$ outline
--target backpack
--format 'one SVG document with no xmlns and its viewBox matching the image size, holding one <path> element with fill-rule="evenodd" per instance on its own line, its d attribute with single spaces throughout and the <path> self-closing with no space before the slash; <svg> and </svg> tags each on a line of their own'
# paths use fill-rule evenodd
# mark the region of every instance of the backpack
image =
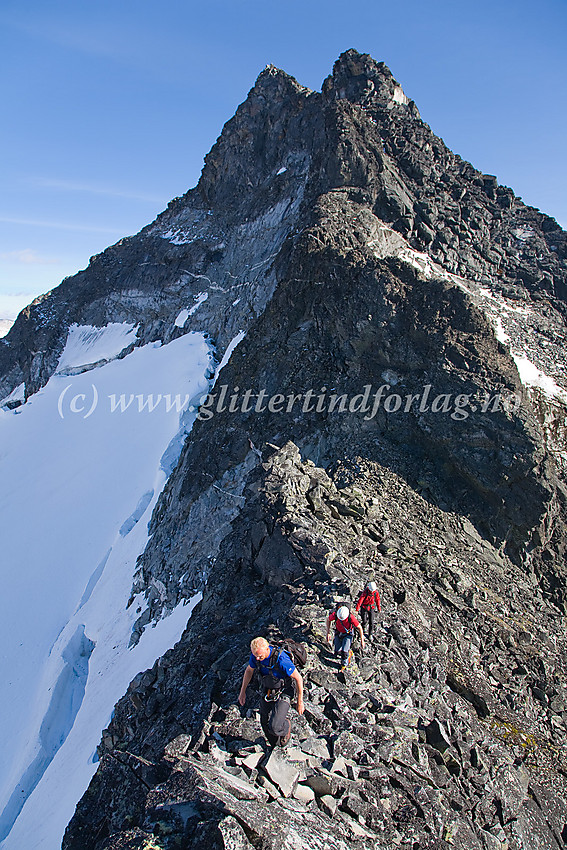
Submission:
<svg viewBox="0 0 567 850">
<path fill-rule="evenodd" d="M 269 668 L 270 672 L 276 665 L 282 651 L 286 652 L 296 667 L 303 668 L 307 660 L 307 651 L 305 645 L 290 638 L 280 641 L 271 643 L 275 650 L 270 660 Z M 278 679 L 271 672 L 263 676 L 260 674 L 261 685 L 264 689 L 278 691 L 284 687 L 284 680 Z"/>
<path fill-rule="evenodd" d="M 299 668 L 303 668 L 307 661 L 308 656 L 306 646 L 302 643 L 289 638 L 279 641 L 274 641 L 272 644 L 276 650 L 273 654 L 270 660 L 270 668 L 274 667 L 279 658 L 281 651 L 285 651 L 289 656 L 294 665 Z"/>
<path fill-rule="evenodd" d="M 378 590 L 372 591 L 368 591 L 366 587 L 365 589 L 360 592 L 359 597 L 358 604 L 360 603 L 362 608 L 369 610 L 375 606 L 377 608 L 379 600 Z"/>
<path fill-rule="evenodd" d="M 278 643 L 278 648 L 287 652 L 296 667 L 303 668 L 307 661 L 308 656 L 306 646 L 302 643 L 289 638 L 287 638 Z"/>
</svg>

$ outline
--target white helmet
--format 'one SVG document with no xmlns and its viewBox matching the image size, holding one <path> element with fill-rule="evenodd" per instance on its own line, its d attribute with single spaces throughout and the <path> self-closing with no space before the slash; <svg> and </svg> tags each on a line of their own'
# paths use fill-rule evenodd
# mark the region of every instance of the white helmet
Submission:
<svg viewBox="0 0 567 850">
<path fill-rule="evenodd" d="M 377 588 L 377 586 L 375 582 L 371 581 L 367 583 L 367 588 L 370 592 L 374 592 Z"/>
<path fill-rule="evenodd" d="M 349 610 L 347 606 L 341 606 L 337 611 L 337 618 L 342 621 L 346 620 L 349 616 Z"/>
</svg>

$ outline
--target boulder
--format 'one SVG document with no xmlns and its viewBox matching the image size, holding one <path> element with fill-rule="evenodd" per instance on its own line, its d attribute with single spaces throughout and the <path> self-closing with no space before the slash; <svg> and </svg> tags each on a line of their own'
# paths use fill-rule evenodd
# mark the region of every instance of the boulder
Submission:
<svg viewBox="0 0 567 850">
<path fill-rule="evenodd" d="M 308 738 L 300 743 L 300 747 L 303 752 L 310 755 L 313 755 L 323 760 L 326 760 L 330 758 L 329 746 L 325 738 L 318 736 Z"/>
<path fill-rule="evenodd" d="M 291 796 L 299 778 L 299 771 L 289 762 L 282 753 L 281 749 L 275 747 L 263 765 L 263 769 L 273 784 L 278 787 L 285 797 Z"/>
</svg>

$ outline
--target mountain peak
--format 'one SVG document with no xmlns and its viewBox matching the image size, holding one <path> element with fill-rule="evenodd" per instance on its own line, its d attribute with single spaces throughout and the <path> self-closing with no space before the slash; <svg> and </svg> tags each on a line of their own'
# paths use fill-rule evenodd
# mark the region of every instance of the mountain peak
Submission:
<svg viewBox="0 0 567 850">
<path fill-rule="evenodd" d="M 250 99 L 257 95 L 269 92 L 271 96 L 275 95 L 278 99 L 282 99 L 289 95 L 299 92 L 307 93 L 311 90 L 298 83 L 294 77 L 272 64 L 267 64 L 258 76 L 255 83 L 243 105 L 247 103 Z"/>
<path fill-rule="evenodd" d="M 373 58 L 370 54 L 362 53 L 353 48 L 351 48 L 340 54 L 333 67 L 333 76 L 336 77 L 343 73 L 349 76 L 356 76 L 365 75 L 369 76 L 382 75 L 393 80 L 393 76 L 384 62 L 379 62 Z"/>
<path fill-rule="evenodd" d="M 238 108 L 234 116 L 226 123 L 220 136 L 211 150 L 205 157 L 205 164 L 199 184 L 199 190 L 206 203 L 213 206 L 219 203 L 219 198 L 228 203 L 246 195 L 271 174 L 277 172 L 289 152 L 289 145 L 301 148 L 303 144 L 299 128 L 290 124 L 301 110 L 311 90 L 301 85 L 290 75 L 270 63 L 262 70 L 244 102 Z"/>
<path fill-rule="evenodd" d="M 341 54 L 334 64 L 332 74 L 324 80 L 322 89 L 324 96 L 329 100 L 345 99 L 363 105 L 389 106 L 396 103 L 406 105 L 410 102 L 400 86 L 384 62 L 378 62 L 368 54 L 363 54 L 352 48 Z"/>
</svg>

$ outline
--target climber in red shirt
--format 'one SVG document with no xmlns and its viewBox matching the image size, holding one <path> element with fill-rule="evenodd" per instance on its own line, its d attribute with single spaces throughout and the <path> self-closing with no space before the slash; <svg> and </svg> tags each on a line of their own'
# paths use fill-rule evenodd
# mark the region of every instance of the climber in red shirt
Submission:
<svg viewBox="0 0 567 850">
<path fill-rule="evenodd" d="M 368 637 L 371 638 L 376 621 L 376 614 L 381 611 L 380 597 L 378 592 L 376 583 L 370 580 L 360 594 L 356 606 L 356 612 L 361 612 L 362 627 L 363 631 L 368 622 Z"/>
<path fill-rule="evenodd" d="M 341 663 L 343 667 L 349 666 L 353 658 L 353 654 L 351 646 L 355 630 L 358 631 L 361 643 L 361 649 L 364 650 L 365 644 L 363 631 L 357 619 L 350 612 L 348 606 L 341 604 L 336 610 L 330 613 L 327 619 L 327 633 L 326 637 L 327 643 L 331 644 L 331 624 L 335 622 L 334 650 L 335 658 L 340 652 L 341 658 Z"/>
</svg>

